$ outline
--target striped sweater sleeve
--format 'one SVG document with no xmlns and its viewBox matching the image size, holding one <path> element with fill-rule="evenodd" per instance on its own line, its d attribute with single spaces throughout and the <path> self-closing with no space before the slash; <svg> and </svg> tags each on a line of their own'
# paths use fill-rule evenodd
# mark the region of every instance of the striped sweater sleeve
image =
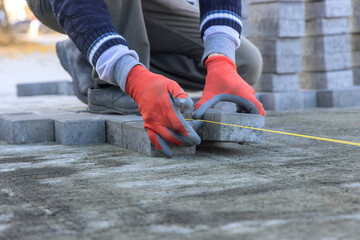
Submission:
<svg viewBox="0 0 360 240">
<path fill-rule="evenodd" d="M 241 35 L 242 28 L 242 24 L 241 11 L 242 7 L 241 0 L 200 0 L 200 25 L 201 37 L 203 37 L 206 30 L 213 26 L 226 26 L 230 27 L 236 31 Z"/>
<path fill-rule="evenodd" d="M 110 14 L 104 0 L 50 0 L 54 13 L 60 25 L 69 37 L 97 71 L 101 79 L 112 84 L 118 84 L 124 91 L 128 72 L 136 65 L 140 64 L 137 52 L 130 50 L 127 42 L 118 32 L 112 21 Z M 114 68 L 116 64 L 122 74 L 114 78 Z"/>
<path fill-rule="evenodd" d="M 202 60 L 203 64 L 210 53 L 221 53 L 229 57 L 235 62 L 235 51 L 240 45 L 240 39 L 242 28 L 242 24 L 241 11 L 242 7 L 241 0 L 200 0 L 200 28 L 201 36 L 204 42 L 205 51 Z"/>
</svg>

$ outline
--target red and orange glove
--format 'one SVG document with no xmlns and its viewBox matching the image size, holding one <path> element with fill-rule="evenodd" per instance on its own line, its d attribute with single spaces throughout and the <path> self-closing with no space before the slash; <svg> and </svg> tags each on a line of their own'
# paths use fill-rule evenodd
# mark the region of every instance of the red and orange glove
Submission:
<svg viewBox="0 0 360 240">
<path fill-rule="evenodd" d="M 229 58 L 225 56 L 212 56 L 207 59 L 205 63 L 207 70 L 207 74 L 205 86 L 202 96 L 199 101 L 195 105 L 195 111 L 193 115 L 194 119 L 200 119 L 207 110 L 220 101 L 227 101 L 236 103 L 241 110 L 250 113 L 265 116 L 266 114 L 262 104 L 256 99 L 254 89 L 246 82 L 241 78 L 237 72 L 237 68 L 234 62 Z"/>
<path fill-rule="evenodd" d="M 138 104 L 140 112 L 145 122 L 144 126 L 147 130 L 150 140 L 155 144 L 156 148 L 162 152 L 166 157 L 172 157 L 172 152 L 164 140 L 168 141 L 174 144 L 182 146 L 190 146 L 200 144 L 201 140 L 197 133 L 193 129 L 183 118 L 179 109 L 187 109 L 192 107 L 193 103 L 189 96 L 185 93 L 177 83 L 161 75 L 155 74 L 151 72 L 141 65 L 137 65 L 129 73 L 126 85 L 126 91 L 135 101 Z"/>
</svg>

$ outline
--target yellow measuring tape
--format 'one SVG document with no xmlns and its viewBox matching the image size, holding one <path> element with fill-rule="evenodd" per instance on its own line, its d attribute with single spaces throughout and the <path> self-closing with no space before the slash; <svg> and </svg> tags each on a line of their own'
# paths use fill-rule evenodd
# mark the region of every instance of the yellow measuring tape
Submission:
<svg viewBox="0 0 360 240">
<path fill-rule="evenodd" d="M 360 143 L 347 141 L 319 137 L 307 135 L 298 134 L 285 132 L 272 130 L 257 128 L 232 124 L 218 122 L 205 120 L 200 119 L 196 121 L 199 121 L 200 121 L 208 123 L 223 125 L 237 127 L 249 129 L 262 131 L 266 132 L 282 134 L 287 135 L 300 137 L 325 141 L 338 143 L 350 145 L 360 146 Z M 186 119 L 184 120 L 191 121 L 195 121 L 194 119 Z"/>
</svg>

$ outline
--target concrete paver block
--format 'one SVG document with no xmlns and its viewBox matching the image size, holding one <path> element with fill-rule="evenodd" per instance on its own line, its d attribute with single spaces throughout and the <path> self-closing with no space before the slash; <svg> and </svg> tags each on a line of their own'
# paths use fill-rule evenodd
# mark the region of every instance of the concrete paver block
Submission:
<svg viewBox="0 0 360 240">
<path fill-rule="evenodd" d="M 258 91 L 281 92 L 288 91 L 294 91 L 298 90 L 299 86 L 299 75 L 297 74 L 268 74 L 264 73 L 261 77 L 258 82 L 254 85 L 255 90 Z"/>
<path fill-rule="evenodd" d="M 317 106 L 317 94 L 318 90 L 304 90 L 300 92 L 304 93 L 303 94 L 304 104 L 304 108 L 307 109 L 312 108 L 316 108 Z"/>
<path fill-rule="evenodd" d="M 151 143 L 146 130 L 144 128 L 144 121 L 130 122 L 122 122 L 111 120 L 106 120 L 107 128 L 107 142 L 111 144 L 119 146 L 123 148 L 138 152 L 145 155 L 150 156 L 162 156 L 160 152 L 155 149 L 155 145 Z M 188 147 L 182 147 L 168 143 L 170 147 L 173 152 L 174 156 L 179 155 L 194 155 L 196 152 L 196 146 Z"/>
<path fill-rule="evenodd" d="M 302 89 L 334 89 L 334 90 L 343 88 L 353 86 L 353 74 L 352 70 L 342 70 L 338 71 L 318 72 L 305 72 L 300 74 L 300 85 Z"/>
<path fill-rule="evenodd" d="M 17 96 L 28 96 L 49 95 L 74 95 L 73 89 L 72 82 L 68 81 L 60 81 L 56 82 L 48 82 L 36 83 L 18 84 L 17 87 Z"/>
<path fill-rule="evenodd" d="M 12 114 L 0 115 L 0 139 L 6 140 L 10 144 L 26 144 L 35 143 L 54 142 L 54 121 L 46 117 L 44 117 L 31 113 L 19 113 L 17 114 Z"/>
<path fill-rule="evenodd" d="M 318 102 L 318 107 L 331 107 L 329 108 L 336 107 L 359 107 L 360 105 L 360 87 L 353 87 L 348 89 L 334 90 L 327 90 L 319 91 L 317 96 Z"/>
<path fill-rule="evenodd" d="M 260 1 L 250 0 L 250 13 L 249 17 L 253 20 L 271 19 L 292 20 L 305 20 L 305 4 L 301 1 L 267 1 L 263 4 L 260 3 Z"/>
<path fill-rule="evenodd" d="M 352 13 L 352 9 L 351 0 L 341 0 L 341 4 L 338 0 L 325 0 L 321 1 L 307 1 L 305 2 L 306 6 L 306 18 L 307 20 L 319 18 L 327 18 L 346 17 L 350 17 Z"/>
<path fill-rule="evenodd" d="M 306 35 L 309 36 L 333 35 L 336 34 L 344 34 L 349 33 L 350 26 L 348 18 L 322 18 L 318 19 L 315 19 L 307 21 L 306 22 Z"/>
<path fill-rule="evenodd" d="M 278 37 L 282 38 L 289 37 L 303 37 L 305 34 L 305 21 L 301 21 L 296 19 L 280 19 L 276 20 L 268 19 L 261 20 L 251 20 L 251 24 L 250 33 L 251 37 L 258 37 L 267 38 Z"/>
<path fill-rule="evenodd" d="M 231 126 L 209 123 L 205 123 L 203 127 L 198 131 L 200 136 L 203 141 L 222 142 L 257 143 L 261 143 L 263 139 L 263 133 L 262 131 Z M 204 115 L 202 119 L 205 120 L 238 125 L 257 128 L 264 128 L 265 124 L 265 117 L 255 114 L 249 114 L 229 112 L 217 109 L 209 109 Z"/>
<path fill-rule="evenodd" d="M 303 94 L 300 92 L 295 91 L 293 92 L 278 92 L 274 93 L 270 92 L 258 92 L 259 98 L 263 105 L 264 109 L 269 110 L 274 110 L 278 111 L 287 110 L 304 109 L 304 103 Z"/>
<path fill-rule="evenodd" d="M 250 33 L 251 37 L 269 38 L 272 37 L 300 37 L 304 36 L 305 32 L 305 10 L 303 2 L 288 2 L 276 1 L 254 4 L 254 1 L 251 1 L 249 17 L 251 21 L 251 26 Z"/>
<path fill-rule="evenodd" d="M 348 69 L 352 67 L 351 49 L 350 36 L 348 33 L 343 35 L 333 35 L 314 37 L 305 37 L 303 40 L 303 71 L 324 71 L 339 70 Z"/>
<path fill-rule="evenodd" d="M 360 15 L 356 16 L 355 15 L 350 18 L 350 32 L 353 33 L 360 33 Z"/>
<path fill-rule="evenodd" d="M 259 49 L 262 54 L 264 62 L 263 69 L 263 73 L 277 73 L 281 74 L 290 73 L 300 73 L 302 70 L 302 42 L 300 38 L 278 39 L 262 39 L 256 38 L 251 40 Z"/>
<path fill-rule="evenodd" d="M 358 34 L 352 34 L 351 36 L 351 40 L 352 58 L 352 66 L 355 67 L 360 67 L 360 33 Z"/>
<path fill-rule="evenodd" d="M 71 145 L 69 146 L 78 145 L 83 145 L 101 143 L 106 143 L 106 135 L 105 120 L 101 119 L 96 119 L 96 117 L 91 117 L 91 114 L 70 114 L 68 115 L 56 116 L 54 120 L 55 120 L 55 138 L 56 142 L 65 145 Z"/>
<path fill-rule="evenodd" d="M 353 69 L 354 85 L 360 85 L 360 66 L 359 68 L 355 68 Z"/>
</svg>

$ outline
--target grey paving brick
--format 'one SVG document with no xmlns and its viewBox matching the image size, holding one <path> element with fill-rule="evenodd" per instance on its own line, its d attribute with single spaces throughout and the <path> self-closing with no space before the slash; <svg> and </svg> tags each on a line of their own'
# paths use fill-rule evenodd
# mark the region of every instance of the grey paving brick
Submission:
<svg viewBox="0 0 360 240">
<path fill-rule="evenodd" d="M 308 36 L 331 35 L 340 34 L 344 34 L 349 33 L 350 29 L 349 19 L 347 18 L 317 18 L 319 19 L 315 19 L 307 21 L 306 22 L 306 35 Z"/>
<path fill-rule="evenodd" d="M 251 24 L 250 33 L 251 37 L 256 37 L 267 38 L 278 37 L 282 38 L 289 37 L 303 37 L 305 34 L 305 21 L 301 20 L 293 19 L 263 19 L 261 20 L 251 20 Z"/>
<path fill-rule="evenodd" d="M 351 17 L 350 18 L 350 32 L 353 33 L 360 33 L 360 15 L 355 16 L 355 15 Z"/>
<path fill-rule="evenodd" d="M 65 145 L 71 145 L 69 146 L 78 145 L 83 145 L 101 143 L 106 143 L 106 135 L 105 120 L 101 119 L 97 119 L 96 116 L 92 117 L 91 114 L 67 114 L 69 115 L 54 116 L 55 126 L 55 138 L 56 142 Z"/>
<path fill-rule="evenodd" d="M 360 85 L 360 67 L 358 68 L 354 68 L 353 71 L 354 81 L 354 85 Z"/>
<path fill-rule="evenodd" d="M 350 69 L 352 65 L 351 47 L 349 34 L 345 34 L 343 35 L 332 35 L 316 37 L 305 37 L 303 40 L 303 71 L 326 71 L 337 70 Z"/>
<path fill-rule="evenodd" d="M 352 34 L 351 37 L 352 55 L 352 66 L 355 67 L 360 67 L 360 34 Z"/>
<path fill-rule="evenodd" d="M 73 84 L 72 82 L 68 81 L 61 81 L 63 82 L 58 82 L 58 94 L 61 95 L 65 95 L 72 96 L 74 95 Z"/>
<path fill-rule="evenodd" d="M 220 142 L 261 143 L 263 139 L 263 132 L 258 130 L 248 129 L 234 126 L 230 126 L 218 124 L 210 123 L 205 123 L 203 127 L 198 130 L 199 135 L 203 141 Z M 255 114 L 247 114 L 241 113 L 231 112 L 224 110 L 216 109 L 212 108 L 207 111 L 204 115 L 202 119 L 205 120 L 223 123 L 250 127 L 257 128 L 264 128 L 265 124 L 265 117 Z M 191 113 L 190 116 L 184 116 L 187 118 L 191 118 Z"/>
<path fill-rule="evenodd" d="M 261 77 L 258 82 L 254 85 L 254 89 L 257 91 L 280 92 L 289 91 L 295 91 L 299 89 L 299 75 L 297 74 L 268 74 L 264 73 Z"/>
<path fill-rule="evenodd" d="M 272 110 L 279 111 L 288 110 L 303 109 L 304 107 L 304 103 L 303 94 L 300 92 L 295 91 L 293 92 L 278 92 L 274 93 L 270 92 L 258 92 L 259 98 L 263 105 L 264 109 L 268 110 Z"/>
<path fill-rule="evenodd" d="M 0 129 L 1 131 L 0 138 L 7 141 L 7 143 L 12 144 L 26 144 L 35 143 L 54 142 L 54 121 L 48 118 L 44 117 L 31 113 L 19 113 L 17 114 L 10 114 L 0 115 Z"/>
<path fill-rule="evenodd" d="M 300 74 L 300 85 L 302 89 L 326 89 L 330 90 L 332 89 L 336 89 L 353 86 L 353 73 L 351 69 L 347 70 L 334 71 L 322 72 L 304 72 Z"/>
<path fill-rule="evenodd" d="M 60 81 L 56 82 L 46 82 L 38 83 L 18 84 L 17 87 L 17 96 L 28 96 L 49 95 L 74 95 L 72 87 L 72 82 L 66 81 Z"/>
<path fill-rule="evenodd" d="M 116 145 L 129 150 L 135 151 L 148 156 L 163 156 L 155 149 L 155 145 L 149 140 L 148 135 L 144 127 L 144 121 L 130 122 L 119 122 L 115 120 L 106 120 L 107 128 L 107 142 L 110 144 Z M 173 152 L 174 156 L 179 155 L 194 155 L 196 152 L 196 146 L 188 147 L 182 147 L 172 144 L 168 144 Z"/>
<path fill-rule="evenodd" d="M 251 4 L 267 3 L 282 2 L 288 3 L 289 2 L 304 2 L 304 0 L 251 0 Z"/>
<path fill-rule="evenodd" d="M 236 112 L 237 110 L 237 104 L 235 103 L 229 102 L 225 102 L 221 101 L 219 102 L 212 107 L 215 109 L 216 109 L 228 112 Z"/>
<path fill-rule="evenodd" d="M 278 37 L 300 37 L 304 36 L 305 32 L 305 21 L 304 19 L 305 15 L 304 4 L 301 2 L 271 2 L 264 4 L 250 4 L 250 13 L 249 17 L 251 21 L 251 25 L 250 32 L 251 37 L 259 37 L 263 38 Z"/>
<path fill-rule="evenodd" d="M 341 0 L 341 4 L 339 0 L 327 0 L 315 1 L 311 0 L 309 1 L 305 1 L 306 7 L 306 18 L 307 20 L 319 18 L 324 18 L 347 17 L 351 16 L 352 12 L 352 9 L 351 0 Z"/>
<path fill-rule="evenodd" d="M 301 1 L 266 1 L 266 3 L 261 4 L 259 0 L 256 5 L 254 0 L 251 0 L 250 9 L 249 7 L 250 12 L 249 17 L 253 20 L 273 19 L 290 20 L 305 20 L 305 4 Z"/>
<path fill-rule="evenodd" d="M 252 38 L 251 40 L 259 49 L 262 54 L 264 62 L 263 69 L 263 73 L 277 73 L 281 74 L 292 73 L 298 73 L 302 71 L 302 44 L 300 38 L 278 39 L 264 39 Z"/>
<path fill-rule="evenodd" d="M 303 94 L 304 104 L 304 108 L 307 109 L 312 108 L 316 108 L 317 106 L 317 94 L 318 90 L 304 90 L 300 92 L 304 93 Z"/>
<path fill-rule="evenodd" d="M 327 90 L 319 91 L 317 96 L 318 102 L 318 107 L 331 107 L 329 108 L 336 107 L 359 107 L 360 105 L 360 87 L 353 87 L 348 89 L 334 90 Z"/>
</svg>

